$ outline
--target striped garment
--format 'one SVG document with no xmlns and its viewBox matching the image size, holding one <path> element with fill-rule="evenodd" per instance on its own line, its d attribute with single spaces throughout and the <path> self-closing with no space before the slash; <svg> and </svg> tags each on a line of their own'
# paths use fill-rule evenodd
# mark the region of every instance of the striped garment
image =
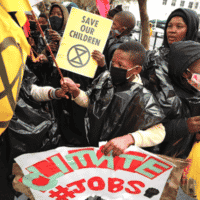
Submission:
<svg viewBox="0 0 200 200">
<path fill-rule="evenodd" d="M 53 99 L 59 99 L 61 98 L 57 98 L 55 94 L 55 91 L 58 90 L 54 88 L 49 86 L 41 87 L 38 86 L 33 84 L 31 90 L 31 94 L 34 100 L 39 101 L 49 101 Z"/>
</svg>

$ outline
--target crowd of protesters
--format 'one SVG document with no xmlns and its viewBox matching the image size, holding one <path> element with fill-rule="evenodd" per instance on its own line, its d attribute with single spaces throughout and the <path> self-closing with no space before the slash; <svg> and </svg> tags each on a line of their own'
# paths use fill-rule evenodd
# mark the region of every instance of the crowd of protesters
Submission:
<svg viewBox="0 0 200 200">
<path fill-rule="evenodd" d="M 31 35 L 27 38 L 31 47 L 31 53 L 26 62 L 27 68 L 36 76 L 37 80 L 29 85 L 30 95 L 33 101 L 44 103 L 42 108 L 48 113 L 52 111 L 57 124 L 57 131 L 60 136 L 57 146 L 71 146 L 75 147 L 98 146 L 99 141 L 108 141 L 102 151 L 106 156 L 112 151 L 112 156 L 119 156 L 132 144 L 143 148 L 148 151 L 155 153 L 183 159 L 187 158 L 195 142 L 200 141 L 200 113 L 199 109 L 200 103 L 200 45 L 197 40 L 199 25 L 199 18 L 193 10 L 179 8 L 172 12 L 168 18 L 165 27 L 163 44 L 160 48 L 150 51 L 139 42 L 131 39 L 131 32 L 134 28 L 136 23 L 135 17 L 131 12 L 122 10 L 122 6 L 118 6 L 108 12 L 107 18 L 114 21 L 103 53 L 96 50 L 91 55 L 98 65 L 95 77 L 92 79 L 61 69 L 64 79 L 62 80 L 57 70 L 53 65 L 53 60 L 34 20 L 31 13 L 26 13 L 30 23 Z M 56 56 L 69 16 L 72 7 L 78 7 L 73 3 L 65 6 L 54 2 L 51 7 L 49 13 L 41 13 L 38 18 L 39 23 L 45 35 L 46 40 L 55 56 Z M 153 34 L 150 30 L 149 37 Z"/>
</svg>

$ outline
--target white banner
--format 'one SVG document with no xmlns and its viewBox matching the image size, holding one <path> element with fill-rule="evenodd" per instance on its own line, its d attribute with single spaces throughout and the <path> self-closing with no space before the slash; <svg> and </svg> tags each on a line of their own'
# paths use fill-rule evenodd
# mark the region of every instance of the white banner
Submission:
<svg viewBox="0 0 200 200">
<path fill-rule="evenodd" d="M 38 153 L 26 154 L 20 156 L 14 159 L 21 168 L 25 176 L 20 180 L 30 188 L 36 200 L 44 199 L 47 200 L 84 200 L 92 196 L 98 196 L 106 200 L 143 200 L 148 199 L 155 200 L 159 200 L 167 180 L 174 166 L 170 163 L 146 151 L 134 146 L 129 147 L 126 152 L 118 157 L 104 156 L 101 152 L 102 145 L 100 148 L 95 148 L 91 147 L 85 148 L 76 148 L 60 147 L 56 149 Z"/>
</svg>

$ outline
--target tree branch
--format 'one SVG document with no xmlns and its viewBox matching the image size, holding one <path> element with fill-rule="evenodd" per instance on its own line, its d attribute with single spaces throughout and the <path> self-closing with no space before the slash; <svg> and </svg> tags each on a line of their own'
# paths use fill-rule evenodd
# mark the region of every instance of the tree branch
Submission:
<svg viewBox="0 0 200 200">
<path fill-rule="evenodd" d="M 148 49 L 149 51 L 150 43 L 150 35 L 149 22 L 149 18 L 147 12 L 147 0 L 138 0 L 139 7 L 140 13 L 141 25 L 142 33 L 141 42 L 147 51 Z"/>
</svg>

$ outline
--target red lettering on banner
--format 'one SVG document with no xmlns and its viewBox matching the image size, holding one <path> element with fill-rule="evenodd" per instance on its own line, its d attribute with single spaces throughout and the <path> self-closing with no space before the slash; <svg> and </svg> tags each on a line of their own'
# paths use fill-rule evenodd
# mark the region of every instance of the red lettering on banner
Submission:
<svg viewBox="0 0 200 200">
<path fill-rule="evenodd" d="M 108 166 L 108 160 L 104 159 L 100 165 L 98 165 L 98 168 L 103 168 L 110 169 Z M 102 145 L 97 152 L 96 155 L 99 161 L 103 156 L 105 155 L 101 152 L 101 151 L 103 147 Z M 114 157 L 113 160 L 114 162 Z M 106 157 L 108 157 L 107 155 Z"/>
<path fill-rule="evenodd" d="M 121 156 L 125 156 L 123 157 L 115 157 L 114 160 L 114 168 L 115 170 L 119 170 L 128 171 L 134 173 L 136 168 L 140 166 L 143 162 L 143 161 L 147 156 L 146 154 L 138 152 L 130 152 L 130 151 L 125 153 Z M 125 168 L 128 163 L 128 161 L 132 163 L 129 166 L 129 168 Z M 137 159 L 138 157 L 138 161 Z"/>
<path fill-rule="evenodd" d="M 89 154 L 84 154 L 83 156 L 87 164 L 85 167 L 80 161 L 78 157 L 79 156 L 74 156 L 73 158 L 77 165 L 79 169 L 88 168 L 96 168 L 96 166 L 97 165 L 93 164 L 93 162 Z"/>
<path fill-rule="evenodd" d="M 66 185 L 69 187 L 76 186 L 77 186 L 78 189 L 74 189 L 73 192 L 76 193 L 82 193 L 86 190 L 83 184 L 83 183 L 87 181 L 85 179 L 81 179 L 81 180 L 76 181 Z"/>
<path fill-rule="evenodd" d="M 49 179 L 41 176 L 38 177 L 40 178 L 36 178 L 31 182 L 35 185 L 40 186 L 44 186 L 48 184 L 49 183 Z"/>
<path fill-rule="evenodd" d="M 123 191 L 123 187 L 124 181 L 122 179 L 116 178 L 108 178 L 108 191 L 112 193 L 116 193 L 121 191 L 122 189 Z"/>
<path fill-rule="evenodd" d="M 56 154 L 50 157 L 49 158 L 56 157 L 56 155 L 65 166 L 68 169 L 68 172 L 63 174 L 67 174 L 73 172 L 74 170 L 70 166 L 65 160 L 60 153 Z M 48 158 L 47 159 L 48 159 Z"/>
<path fill-rule="evenodd" d="M 47 158 L 47 160 L 43 160 L 39 162 L 34 164 L 33 166 L 41 173 L 45 176 L 48 177 L 52 176 L 53 175 L 59 173 L 57 172 L 61 172 L 61 171 L 56 165 L 50 158 Z"/>
<path fill-rule="evenodd" d="M 92 147 L 88 147 L 90 148 L 85 148 L 72 150 L 69 150 L 68 153 L 69 154 L 75 153 L 80 151 L 89 150 L 94 151 L 94 148 Z"/>
<path fill-rule="evenodd" d="M 172 167 L 172 166 L 165 162 L 161 160 L 154 157 L 150 157 L 141 164 L 143 165 L 140 165 L 136 170 L 135 168 L 135 172 L 144 176 L 150 179 L 153 179 L 159 176 L 165 172 L 171 169 Z"/>
<path fill-rule="evenodd" d="M 105 188 L 105 184 L 104 180 L 100 177 L 92 177 L 94 178 L 90 178 L 88 181 L 88 186 L 91 190 L 98 191 L 103 190 Z M 94 185 L 95 181 L 97 184 L 97 186 Z"/>
<path fill-rule="evenodd" d="M 128 183 L 134 190 L 135 191 L 131 191 L 129 188 L 125 188 L 125 190 L 127 193 L 134 194 L 140 194 L 141 192 L 141 190 L 137 187 L 134 185 L 139 185 L 141 187 L 145 187 L 145 184 L 143 182 L 139 181 L 128 181 Z"/>
<path fill-rule="evenodd" d="M 74 198 L 75 196 L 73 191 L 68 191 L 68 188 L 67 187 L 63 188 L 62 186 L 58 186 L 56 187 L 57 191 L 56 192 L 52 190 L 48 192 L 50 193 L 49 197 L 54 198 L 56 197 L 56 200 L 68 200 L 68 198 L 66 197 Z"/>
<path fill-rule="evenodd" d="M 72 172 L 73 172 L 73 170 L 67 162 L 65 161 L 60 153 L 59 153 L 57 154 L 56 154 L 47 158 L 46 159 L 48 160 L 43 160 L 39 162 L 34 164 L 33 166 L 41 173 L 45 176 L 48 177 L 49 177 L 60 172 L 62 172 L 56 164 L 52 159 L 54 157 L 58 157 L 60 160 L 65 166 L 68 170 L 68 172 L 64 174 L 66 174 Z"/>
</svg>

